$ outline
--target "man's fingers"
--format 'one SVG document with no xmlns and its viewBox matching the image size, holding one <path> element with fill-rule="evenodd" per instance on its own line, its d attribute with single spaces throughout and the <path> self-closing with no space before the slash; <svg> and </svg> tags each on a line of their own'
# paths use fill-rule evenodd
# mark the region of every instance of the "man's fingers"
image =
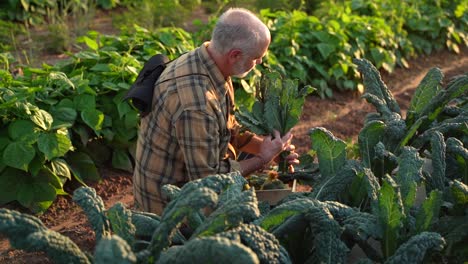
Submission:
<svg viewBox="0 0 468 264">
<path fill-rule="evenodd" d="M 296 146 L 291 144 L 289 145 L 287 145 L 285 149 L 287 151 L 293 151 L 297 148 L 294 147 Z"/>
<path fill-rule="evenodd" d="M 282 141 L 285 143 L 289 143 L 292 139 L 293 136 L 291 132 L 287 132 L 282 138 Z"/>
<path fill-rule="evenodd" d="M 281 137 L 280 132 L 278 130 L 274 130 L 273 132 L 275 140 L 276 139 L 282 138 Z"/>
</svg>

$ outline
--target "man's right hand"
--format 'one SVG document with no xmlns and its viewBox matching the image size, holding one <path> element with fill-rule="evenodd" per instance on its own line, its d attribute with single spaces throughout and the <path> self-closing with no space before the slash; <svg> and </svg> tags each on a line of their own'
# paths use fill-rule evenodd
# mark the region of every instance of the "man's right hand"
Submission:
<svg viewBox="0 0 468 264">
<path fill-rule="evenodd" d="M 286 133 L 282 138 L 279 131 L 275 130 L 274 133 L 274 138 L 270 135 L 265 137 L 262 142 L 260 146 L 260 150 L 257 155 L 267 163 L 271 162 L 274 159 L 283 151 L 291 149 L 290 148 L 292 137 L 293 137 L 291 132 Z"/>
</svg>

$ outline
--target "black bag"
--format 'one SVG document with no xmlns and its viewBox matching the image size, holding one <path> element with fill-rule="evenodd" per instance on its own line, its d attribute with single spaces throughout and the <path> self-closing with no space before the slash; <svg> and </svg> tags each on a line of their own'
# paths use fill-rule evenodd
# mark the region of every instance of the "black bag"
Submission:
<svg viewBox="0 0 468 264">
<path fill-rule="evenodd" d="M 158 54 L 151 57 L 144 65 L 142 69 L 139 73 L 136 80 L 129 90 L 123 100 L 129 100 L 134 107 L 138 109 L 142 117 L 146 115 L 151 111 L 154 88 L 155 83 L 165 68 L 169 61 L 168 57 L 162 54 Z"/>
</svg>

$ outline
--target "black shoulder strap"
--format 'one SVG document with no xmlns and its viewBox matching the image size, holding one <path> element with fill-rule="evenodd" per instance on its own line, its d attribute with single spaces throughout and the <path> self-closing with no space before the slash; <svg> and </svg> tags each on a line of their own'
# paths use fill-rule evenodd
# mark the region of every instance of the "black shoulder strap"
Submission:
<svg viewBox="0 0 468 264">
<path fill-rule="evenodd" d="M 157 80 L 166 67 L 169 60 L 164 54 L 158 54 L 151 57 L 144 65 L 142 69 L 139 73 L 136 80 L 124 98 L 124 100 L 130 100 L 134 107 L 138 109 L 142 114 L 150 112 L 151 109 L 153 93 L 154 89 L 154 85 Z"/>
<path fill-rule="evenodd" d="M 136 80 L 124 98 L 125 101 L 130 99 L 133 106 L 139 110 L 141 116 L 144 117 L 151 111 L 154 88 L 156 82 L 170 61 L 165 55 L 161 54 L 157 54 L 152 57 L 145 63 L 143 68 L 139 73 Z M 173 77 L 173 78 L 166 79 L 158 83 L 158 84 L 162 83 L 179 78 L 189 76 L 195 75 L 199 75 L 207 77 L 211 80 L 207 74 L 195 73 L 190 73 L 192 74 L 187 74 Z"/>
</svg>

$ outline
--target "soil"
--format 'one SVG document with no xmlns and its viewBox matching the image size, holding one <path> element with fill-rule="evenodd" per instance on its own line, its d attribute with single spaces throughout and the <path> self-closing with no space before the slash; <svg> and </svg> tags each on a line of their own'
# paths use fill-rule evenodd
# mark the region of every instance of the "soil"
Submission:
<svg viewBox="0 0 468 264">
<path fill-rule="evenodd" d="M 367 113 L 375 111 L 372 105 L 361 99 L 359 92 L 335 92 L 333 99 L 321 99 L 316 96 L 309 96 L 305 104 L 300 122 L 293 130 L 294 136 L 293 142 L 296 146 L 299 153 L 306 153 L 310 148 L 310 141 L 308 131 L 314 127 L 324 127 L 330 131 L 337 137 L 352 142 L 356 142 L 357 136 L 363 125 L 363 120 Z M 439 51 L 427 56 L 422 56 L 410 60 L 408 69 L 398 68 L 391 74 L 381 73 L 383 81 L 391 91 L 404 112 L 408 106 L 415 89 L 430 68 L 439 67 L 445 75 L 445 85 L 453 76 L 468 73 L 468 47 L 463 47 L 459 55 L 448 51 Z M 46 212 L 38 217 L 42 220 L 47 227 L 68 237 L 82 249 L 92 254 L 95 246 L 94 233 L 91 229 L 87 220 L 81 209 L 72 201 L 70 196 L 60 196 Z M 122 202 L 129 208 L 133 206 L 132 183 L 132 175 L 128 172 L 107 168 L 101 168 L 102 181 L 98 183 L 90 183 L 89 186 L 93 187 L 102 198 L 107 208 L 118 202 Z M 0 236 L 0 263 L 52 263 L 45 254 L 41 253 L 10 249 L 8 240 Z M 7 205 L 8 208 L 21 209 L 14 205 Z M 69 194 L 74 190 L 69 189 Z"/>
</svg>

